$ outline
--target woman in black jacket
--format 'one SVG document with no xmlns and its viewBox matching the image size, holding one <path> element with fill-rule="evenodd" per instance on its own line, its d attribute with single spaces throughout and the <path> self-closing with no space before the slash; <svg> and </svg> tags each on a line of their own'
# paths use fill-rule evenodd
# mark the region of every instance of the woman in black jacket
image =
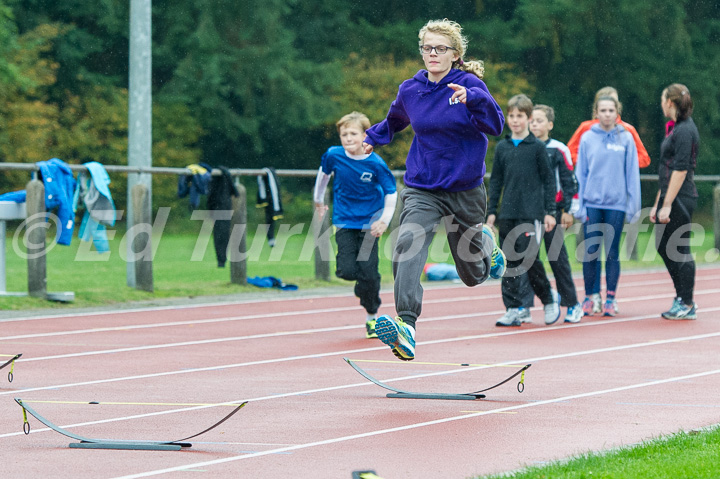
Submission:
<svg viewBox="0 0 720 479">
<path fill-rule="evenodd" d="M 661 146 L 661 155 L 659 167 L 659 190 L 650 213 L 650 220 L 656 224 L 656 247 L 669 272 L 676 291 L 676 296 L 670 309 L 662 314 L 663 318 L 672 320 L 697 319 L 697 306 L 694 302 L 693 297 L 695 278 L 695 265 L 689 246 L 692 216 L 698 197 L 694 179 L 700 137 L 697 128 L 692 118 L 693 104 L 689 91 L 685 85 L 675 83 L 664 89 L 661 98 L 662 113 L 669 119 L 666 136 Z"/>
</svg>

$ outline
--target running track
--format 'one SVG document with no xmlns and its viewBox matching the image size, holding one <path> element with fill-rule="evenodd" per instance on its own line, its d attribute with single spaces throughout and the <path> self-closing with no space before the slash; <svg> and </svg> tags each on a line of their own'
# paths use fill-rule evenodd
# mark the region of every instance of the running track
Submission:
<svg viewBox="0 0 720 479">
<path fill-rule="evenodd" d="M 592 450 L 602 450 L 720 422 L 720 267 L 698 270 L 696 296 L 700 309 L 698 321 L 664 321 L 658 314 L 669 307 L 674 292 L 666 272 L 623 273 L 619 289 L 620 315 L 613 319 L 585 318 L 581 324 L 544 326 L 540 308 L 533 309 L 534 324 L 499 330 L 493 323 L 503 312 L 498 281 L 473 288 L 445 285 L 427 289 L 418 333 L 417 362 L 400 362 L 377 340 L 364 340 L 364 314 L 353 295 L 289 297 L 274 291 L 266 302 L 258 300 L 99 312 L 75 312 L 0 320 L 0 354 L 24 353 L 15 366 L 13 383 L 7 383 L 6 369 L 0 371 L 0 476 L 11 478 L 133 478 L 156 476 L 190 478 L 350 478 L 353 470 L 373 469 L 385 479 L 460 478 L 510 470 Z M 173 440 L 199 432 L 231 411 L 220 403 L 250 401 L 248 405 L 220 427 L 191 441 L 194 447 L 179 452 L 70 449 L 67 439 L 30 418 L 32 433 L 22 433 L 22 411 L 12 398 L 39 401 L 31 406 L 53 422 L 83 436 L 119 439 Z M 379 362 L 358 363 L 372 375 L 402 389 L 436 392 L 469 392 L 494 383 L 514 371 L 508 367 L 434 365 L 417 363 L 467 363 L 503 366 L 533 363 L 526 375 L 524 393 L 518 394 L 514 381 L 489 392 L 486 400 L 468 401 L 391 399 L 345 364 L 342 357 Z M 382 312 L 392 313 L 392 292 L 384 292 Z M 89 401 L 153 404 L 87 405 Z"/>
</svg>

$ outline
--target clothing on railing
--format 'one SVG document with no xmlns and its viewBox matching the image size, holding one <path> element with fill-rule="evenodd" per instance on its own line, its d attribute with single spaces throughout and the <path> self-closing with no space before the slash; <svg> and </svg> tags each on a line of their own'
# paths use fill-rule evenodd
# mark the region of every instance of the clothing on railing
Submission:
<svg viewBox="0 0 720 479">
<path fill-rule="evenodd" d="M 84 164 L 88 171 L 79 174 L 73 200 L 73 212 L 77 212 L 82 203 L 85 211 L 78 234 L 82 241 L 92 241 L 96 249 L 100 253 L 109 251 L 109 247 L 106 226 L 114 226 L 117 216 L 116 209 L 108 186 L 111 181 L 109 176 L 103 165 L 97 162 L 88 162 Z"/>
<path fill-rule="evenodd" d="M 216 255 L 219 267 L 224 267 L 227 259 L 227 247 L 229 242 L 231 231 L 231 222 L 224 212 L 233 210 L 231 196 L 239 196 L 239 192 L 233 182 L 232 176 L 228 168 L 224 166 L 216 167 L 221 170 L 222 174 L 218 176 L 212 176 L 210 184 L 207 204 L 211 214 L 215 220 L 213 231 L 213 236 Z"/>
<path fill-rule="evenodd" d="M 193 173 L 189 175 L 180 175 L 178 179 L 178 198 L 183 198 L 189 195 L 190 199 L 190 210 L 192 211 L 198 208 L 200 203 L 200 197 L 208 194 L 211 177 L 212 166 L 205 163 L 198 164 L 191 164 L 186 167 Z"/>
<path fill-rule="evenodd" d="M 53 158 L 49 160 L 36 163 L 39 169 L 39 179 L 43 182 L 45 190 L 45 207 L 47 212 L 55 212 L 59 221 L 57 243 L 64 245 L 69 245 L 72 238 L 74 226 L 74 212 L 72 206 L 76 182 L 71 170 L 65 162 L 57 158 Z"/>
<path fill-rule="evenodd" d="M 257 176 L 258 187 L 256 208 L 265 208 L 265 221 L 268 226 L 267 236 L 269 245 L 272 247 L 275 243 L 275 221 L 283 217 L 283 210 L 281 198 L 279 181 L 275 169 L 271 167 L 266 167 L 262 169 L 266 174 Z"/>
<path fill-rule="evenodd" d="M 27 193 L 26 190 L 20 190 L 18 191 L 8 192 L 0 195 L 0 201 L 10 201 L 18 203 L 22 203 L 26 202 L 26 197 Z"/>
</svg>

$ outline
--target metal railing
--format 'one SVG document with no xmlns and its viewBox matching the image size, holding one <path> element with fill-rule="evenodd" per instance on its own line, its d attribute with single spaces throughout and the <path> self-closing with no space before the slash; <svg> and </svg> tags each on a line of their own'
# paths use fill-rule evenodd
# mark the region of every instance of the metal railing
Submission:
<svg viewBox="0 0 720 479">
<path fill-rule="evenodd" d="M 230 277 L 233 284 L 247 285 L 247 227 L 247 197 L 245 187 L 238 182 L 237 186 L 240 194 L 237 198 L 233 198 L 233 210 L 230 219 L 232 232 L 238 224 L 241 235 L 235 239 L 231 235 L 230 251 Z M 325 215 L 321 221 L 314 217 L 310 227 L 315 240 L 315 275 L 317 279 L 330 281 L 330 235 L 324 234 L 330 226 L 330 215 Z M 36 249 L 28 260 L 28 289 L 31 296 L 46 297 L 46 268 L 43 238 L 37 237 L 32 239 Z M 152 199 L 147 187 L 138 183 L 127 193 L 138 213 L 134 216 L 132 225 L 128 224 L 128 229 L 133 227 L 146 228 L 152 225 Z M 152 257 L 131 255 L 127 261 L 135 261 L 134 277 L 128 277 L 128 285 L 146 291 L 153 291 Z M 161 175 L 192 175 L 193 171 L 187 168 L 169 167 L 133 167 L 117 165 L 104 165 L 105 169 L 110 173 L 119 173 Z M 27 218 L 35 217 L 40 218 L 45 212 L 43 183 L 34 178 L 28 183 Z M 695 175 L 695 182 L 714 182 L 713 199 L 714 242 L 716 248 L 720 249 L 720 175 Z M 278 176 L 315 178 L 317 170 L 280 169 L 275 171 Z M 132 250 L 138 252 L 151 248 L 151 235 L 136 235 L 131 244 Z M 35 172 L 40 168 L 34 163 L 0 163 L 0 170 L 21 170 Z M 247 176 L 259 176 L 267 174 L 263 169 L 229 169 L 231 175 L 236 177 Z M 401 179 L 404 174 L 403 170 L 392 170 L 393 175 L 398 179 L 398 190 L 402 187 Z M 641 181 L 657 181 L 657 175 L 640 175 Z M 86 166 L 67 164 L 72 171 L 86 171 Z M 397 224 L 397 213 L 389 230 L 392 231 Z M 212 169 L 211 175 L 222 175 L 219 169 Z M 36 228 L 40 233 L 44 234 L 41 228 Z M 486 180 L 491 176 L 487 173 Z M 398 208 L 402 207 L 398 201 Z"/>
</svg>

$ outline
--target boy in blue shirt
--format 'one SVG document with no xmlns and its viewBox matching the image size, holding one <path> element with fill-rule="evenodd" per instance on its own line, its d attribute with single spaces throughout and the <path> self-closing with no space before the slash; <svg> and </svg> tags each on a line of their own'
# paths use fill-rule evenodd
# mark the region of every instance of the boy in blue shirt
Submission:
<svg viewBox="0 0 720 479">
<path fill-rule="evenodd" d="M 502 297 L 507 310 L 505 315 L 496 322 L 496 326 L 520 326 L 531 321 L 530 312 L 523 304 L 526 296 L 524 276 L 527 274 L 532 289 L 544 305 L 545 324 L 554 324 L 560 316 L 559 295 L 551 287 L 543 265 L 538 256 L 543 226 L 546 231 L 551 231 L 556 225 L 556 209 L 554 180 L 544 143 L 538 140 L 528 129 L 533 107 L 532 101 L 525 95 L 516 95 L 508 101 L 507 123 L 512 133 L 496 145 L 492 172 L 490 181 L 487 225 L 494 225 L 501 193 L 503 198 L 498 220 L 500 244 L 507 258 L 507 272 L 502 281 Z"/>
<path fill-rule="evenodd" d="M 397 198 L 395 179 L 382 158 L 375 153 L 365 154 L 362 145 L 366 129 L 370 127 L 369 119 L 362 113 L 354 112 L 342 117 L 336 124 L 342 145 L 329 148 L 323 156 L 316 180 L 314 192 L 314 201 L 317 214 L 322 217 L 329 207 L 324 204 L 324 196 L 331 175 L 335 175 L 333 185 L 333 225 L 337 226 L 336 236 L 337 249 L 336 264 L 336 277 L 356 282 L 354 292 L 367 312 L 366 323 L 366 338 L 377 338 L 375 327 L 378 309 L 381 304 L 379 294 L 381 279 L 378 269 L 378 239 L 386 230 L 394 214 Z"/>
</svg>

